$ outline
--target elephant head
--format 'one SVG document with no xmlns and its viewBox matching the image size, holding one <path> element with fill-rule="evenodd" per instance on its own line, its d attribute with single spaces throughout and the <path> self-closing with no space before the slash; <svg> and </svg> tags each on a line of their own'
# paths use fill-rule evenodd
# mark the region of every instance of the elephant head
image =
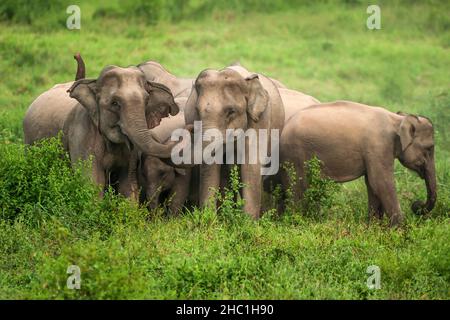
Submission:
<svg viewBox="0 0 450 320">
<path fill-rule="evenodd" d="M 434 153 L 434 131 L 433 126 L 430 120 L 421 116 L 407 115 L 399 113 L 403 118 L 401 121 L 398 131 L 400 145 L 398 158 L 404 166 L 418 173 L 421 178 L 425 180 L 427 191 L 427 199 L 426 203 L 419 201 L 415 201 L 412 206 L 413 213 L 422 214 L 431 211 L 434 207 L 437 195 L 436 190 L 436 179 Z"/>
<path fill-rule="evenodd" d="M 93 122 L 103 136 L 112 143 L 118 144 L 131 142 L 145 154 L 163 158 L 169 158 L 172 146 L 162 144 L 154 137 L 149 128 L 153 127 L 170 114 L 174 115 L 178 113 L 179 109 L 169 89 L 163 85 L 146 80 L 144 74 L 135 67 L 124 68 L 113 66 L 105 67 L 97 79 L 81 79 L 75 82 L 69 90 L 71 97 L 76 99 L 88 112 Z"/>
<path fill-rule="evenodd" d="M 252 123 L 258 122 L 261 116 L 268 106 L 269 100 L 269 96 L 259 80 L 258 75 L 254 74 L 246 78 L 242 77 L 238 72 L 230 69 L 226 69 L 219 71 L 207 69 L 200 73 L 196 80 L 190 96 L 186 104 L 185 108 L 193 111 L 186 115 L 186 123 L 191 123 L 195 120 L 202 120 L 202 126 L 204 130 L 214 128 L 220 130 L 224 138 L 226 129 L 241 129 L 245 130 L 250 127 Z"/>
</svg>

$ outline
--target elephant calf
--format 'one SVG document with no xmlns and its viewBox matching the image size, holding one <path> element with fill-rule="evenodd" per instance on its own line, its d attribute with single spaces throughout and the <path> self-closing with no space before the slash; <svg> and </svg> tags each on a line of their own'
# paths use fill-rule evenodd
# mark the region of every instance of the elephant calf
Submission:
<svg viewBox="0 0 450 320">
<path fill-rule="evenodd" d="M 427 189 L 427 203 L 414 202 L 412 209 L 415 213 L 432 211 L 436 201 L 436 183 L 434 153 L 434 130 L 431 121 L 425 117 L 393 113 L 379 107 L 373 107 L 352 102 L 340 101 L 311 106 L 300 111 L 287 121 L 280 139 L 280 158 L 282 162 L 288 161 L 294 165 L 297 175 L 300 179 L 296 183 L 295 198 L 299 199 L 307 187 L 304 177 L 304 162 L 316 154 L 323 164 L 323 174 L 338 182 L 346 182 L 364 176 L 368 193 L 369 217 L 373 215 L 381 219 L 386 212 L 390 219 L 391 226 L 402 224 L 403 218 L 396 193 L 394 177 L 394 163 L 395 157 L 406 167 L 418 173 L 421 178 L 425 180 Z M 282 172 L 281 180 L 284 189 L 289 183 L 286 173 Z"/>
<path fill-rule="evenodd" d="M 168 210 L 170 214 L 179 214 L 189 195 L 191 176 L 191 168 L 176 168 L 156 157 L 148 155 L 141 155 L 138 168 L 138 181 L 141 188 L 141 200 L 148 201 L 148 205 L 149 209 L 154 209 L 169 199 Z M 161 141 L 168 142 L 173 131 L 185 127 L 184 113 L 180 112 L 175 116 L 162 119 L 161 124 L 152 130 L 153 134 Z M 184 107 L 186 100 L 185 98 L 174 99 L 180 107 Z"/>
</svg>

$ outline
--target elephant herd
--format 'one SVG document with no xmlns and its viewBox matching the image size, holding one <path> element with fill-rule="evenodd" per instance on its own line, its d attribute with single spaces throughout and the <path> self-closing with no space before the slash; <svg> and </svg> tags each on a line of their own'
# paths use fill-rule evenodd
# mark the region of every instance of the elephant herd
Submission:
<svg viewBox="0 0 450 320">
<path fill-rule="evenodd" d="M 369 217 L 382 218 L 386 212 L 392 226 L 400 225 L 404 219 L 397 197 L 394 178 L 394 162 L 397 158 L 404 166 L 416 172 L 426 182 L 427 200 L 414 202 L 411 209 L 416 213 L 424 213 L 432 210 L 436 201 L 436 180 L 434 156 L 434 132 L 432 122 L 426 117 L 402 113 L 393 113 L 383 108 L 346 101 L 321 103 L 313 97 L 287 87 L 278 80 L 249 71 L 239 64 L 230 65 L 221 70 L 205 69 L 195 78 L 180 78 L 170 73 L 159 63 L 150 61 L 125 68 L 114 66 L 106 66 L 96 79 L 85 79 L 84 61 L 77 54 L 78 67 L 75 81 L 57 85 L 40 95 L 29 107 L 23 122 L 25 144 L 32 144 L 41 139 L 56 136 L 62 131 L 63 145 L 74 165 L 80 160 L 92 159 L 92 172 L 88 173 L 102 189 L 111 185 L 119 194 L 147 203 L 150 209 L 163 205 L 170 215 L 180 213 L 186 205 L 216 206 L 215 193 L 224 189 L 230 178 L 232 164 L 220 162 L 178 165 L 171 158 L 172 152 L 181 142 L 170 141 L 174 130 L 186 128 L 191 134 L 195 124 L 200 122 L 203 132 L 212 129 L 225 136 L 229 129 L 255 130 L 259 132 L 279 132 L 279 140 L 258 138 L 258 148 L 266 147 L 270 150 L 276 140 L 280 163 L 292 163 L 298 178 L 294 183 L 294 200 L 299 200 L 308 186 L 305 177 L 304 163 L 315 155 L 322 161 L 322 174 L 338 182 L 346 182 L 364 176 L 367 188 Z M 257 157 L 255 162 L 243 161 L 238 165 L 242 187 L 240 192 L 244 205 L 244 211 L 256 219 L 260 216 L 263 189 L 270 192 L 270 187 L 279 182 L 284 193 L 292 183 L 283 167 L 272 175 L 261 175 L 261 169 L 268 164 Z M 244 139 L 244 159 L 252 157 L 251 140 L 245 137 L 234 140 Z M 215 157 L 225 157 L 239 150 L 215 148 Z M 202 151 L 211 146 L 206 142 L 201 141 Z M 214 141 L 217 147 L 222 141 Z"/>
</svg>

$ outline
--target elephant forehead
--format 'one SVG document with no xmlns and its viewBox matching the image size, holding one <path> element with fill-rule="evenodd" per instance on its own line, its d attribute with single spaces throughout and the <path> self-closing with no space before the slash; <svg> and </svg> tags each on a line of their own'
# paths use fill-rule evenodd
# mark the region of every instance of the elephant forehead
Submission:
<svg viewBox="0 0 450 320">
<path fill-rule="evenodd" d="M 233 70 L 229 69 L 225 69 L 220 71 L 208 69 L 202 72 L 198 77 L 196 83 L 200 86 L 223 86 L 233 84 L 242 85 L 244 84 L 244 80 L 241 75 L 237 72 Z"/>
<path fill-rule="evenodd" d="M 126 68 L 116 67 L 103 74 L 99 81 L 101 85 L 114 85 L 119 87 L 132 85 L 132 84 L 136 85 L 137 84 L 142 85 L 144 81 L 144 75 L 138 69 L 132 68 Z"/>
</svg>

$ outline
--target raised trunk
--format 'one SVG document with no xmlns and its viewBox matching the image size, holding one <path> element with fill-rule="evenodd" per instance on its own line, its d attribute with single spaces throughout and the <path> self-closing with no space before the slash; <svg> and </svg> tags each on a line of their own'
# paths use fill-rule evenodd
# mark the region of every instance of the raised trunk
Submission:
<svg viewBox="0 0 450 320">
<path fill-rule="evenodd" d="M 436 180 L 435 167 L 434 156 L 427 164 L 425 168 L 424 175 L 427 191 L 427 200 L 425 204 L 421 201 L 415 201 L 411 208 L 415 214 L 425 214 L 431 211 L 434 207 L 436 201 L 437 195 L 436 188 L 437 188 L 436 184 Z"/>
</svg>

